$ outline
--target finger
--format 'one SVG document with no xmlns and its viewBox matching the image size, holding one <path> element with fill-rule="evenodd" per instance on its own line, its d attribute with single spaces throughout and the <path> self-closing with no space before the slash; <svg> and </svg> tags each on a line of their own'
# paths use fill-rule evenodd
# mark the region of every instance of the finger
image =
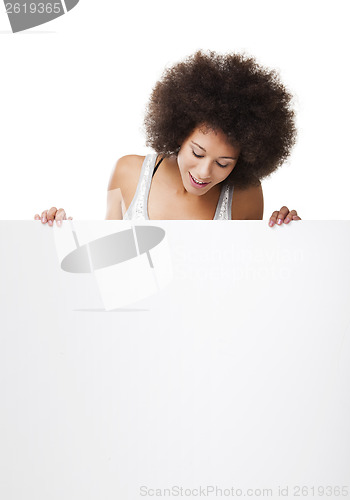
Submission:
<svg viewBox="0 0 350 500">
<path fill-rule="evenodd" d="M 278 211 L 274 211 L 276 212 L 273 212 L 269 220 L 269 226 L 272 227 L 275 223 L 276 225 L 277 219 Z"/>
<path fill-rule="evenodd" d="M 297 214 L 296 210 L 293 210 L 289 212 L 284 220 L 284 223 L 287 224 L 292 220 L 293 216 L 297 216 Z"/>
<path fill-rule="evenodd" d="M 53 207 L 48 211 L 47 216 L 48 223 L 51 227 L 53 224 L 53 222 L 55 218 L 56 212 L 57 214 L 57 208 L 55 207 Z"/>
<path fill-rule="evenodd" d="M 41 215 L 41 222 L 45 224 L 47 221 L 47 212 L 49 211 L 45 210 L 44 210 Z"/>
<path fill-rule="evenodd" d="M 297 216 L 293 216 L 293 220 L 302 220 L 300 217 L 296 215 Z"/>
<path fill-rule="evenodd" d="M 281 225 L 283 222 L 285 218 L 289 212 L 289 209 L 285 206 L 283 206 L 280 210 L 277 217 L 277 225 Z"/>
<path fill-rule="evenodd" d="M 68 220 L 73 220 L 73 217 L 68 217 Z"/>
<path fill-rule="evenodd" d="M 57 210 L 55 217 L 56 223 L 59 227 L 61 225 L 63 220 L 65 220 L 66 214 L 65 215 L 65 210 L 63 208 L 59 208 L 61 209 Z"/>
<path fill-rule="evenodd" d="M 34 219 L 36 220 L 40 220 L 40 215 L 39 214 L 35 214 Z"/>
</svg>

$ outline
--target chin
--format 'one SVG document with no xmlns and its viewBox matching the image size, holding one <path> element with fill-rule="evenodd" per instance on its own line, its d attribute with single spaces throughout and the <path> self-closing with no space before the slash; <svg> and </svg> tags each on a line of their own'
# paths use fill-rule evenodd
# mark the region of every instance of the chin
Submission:
<svg viewBox="0 0 350 500">
<path fill-rule="evenodd" d="M 207 193 L 211 188 L 208 189 L 208 188 L 201 190 L 199 190 L 191 186 L 188 188 L 185 187 L 185 188 L 188 193 L 195 195 L 199 197 Z"/>
</svg>

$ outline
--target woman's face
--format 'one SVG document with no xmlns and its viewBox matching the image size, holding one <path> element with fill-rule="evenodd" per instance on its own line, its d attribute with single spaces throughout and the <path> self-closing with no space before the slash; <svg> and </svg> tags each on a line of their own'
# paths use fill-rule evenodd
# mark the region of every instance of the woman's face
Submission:
<svg viewBox="0 0 350 500">
<path fill-rule="evenodd" d="M 178 154 L 177 161 L 182 179 L 183 184 L 187 192 L 197 195 L 202 195 L 206 193 L 214 186 L 225 180 L 232 171 L 237 162 L 240 151 L 240 147 L 235 147 L 228 143 L 227 137 L 220 131 L 214 131 L 208 128 L 203 127 L 197 127 L 183 143 Z"/>
</svg>

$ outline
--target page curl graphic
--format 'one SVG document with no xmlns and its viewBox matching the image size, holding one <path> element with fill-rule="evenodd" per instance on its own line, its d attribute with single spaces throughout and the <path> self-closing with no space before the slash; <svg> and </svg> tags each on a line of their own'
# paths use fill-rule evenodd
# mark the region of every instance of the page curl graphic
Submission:
<svg viewBox="0 0 350 500">
<path fill-rule="evenodd" d="M 94 273 L 102 301 L 106 311 L 119 308 L 156 293 L 172 281 L 172 265 L 165 230 L 159 226 L 145 225 L 139 225 L 135 226 L 125 222 L 110 221 L 106 224 L 81 221 L 65 221 L 61 227 L 54 226 L 54 235 L 56 248 L 60 264 L 62 270 L 71 273 Z"/>
<path fill-rule="evenodd" d="M 65 14 L 76 6 L 80 0 L 24 0 L 24 1 L 4 0 L 5 7 L 11 26 L 13 34 L 14 33 L 26 30 L 49 22 Z"/>
</svg>

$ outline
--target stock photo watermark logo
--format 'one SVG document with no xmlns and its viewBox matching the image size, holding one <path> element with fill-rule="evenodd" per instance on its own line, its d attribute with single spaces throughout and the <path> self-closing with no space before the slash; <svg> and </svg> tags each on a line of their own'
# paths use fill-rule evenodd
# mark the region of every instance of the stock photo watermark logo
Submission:
<svg viewBox="0 0 350 500">
<path fill-rule="evenodd" d="M 93 275 L 104 309 L 108 311 L 129 305 L 137 301 L 158 293 L 173 280 L 172 259 L 168 245 L 165 230 L 158 226 L 146 225 L 125 225 L 124 221 L 114 221 L 109 224 L 99 224 L 95 225 L 85 221 L 68 221 L 63 223 L 62 227 L 54 226 L 54 236 L 56 249 L 61 269 L 68 273 Z"/>
<path fill-rule="evenodd" d="M 8 1 L 4 0 L 5 7 L 13 33 L 23 31 L 49 22 L 65 14 L 76 6 L 79 2 L 79 0 L 44 0 L 39 1 L 33 0 L 28 1 L 24 0 L 20 1 Z"/>
</svg>

